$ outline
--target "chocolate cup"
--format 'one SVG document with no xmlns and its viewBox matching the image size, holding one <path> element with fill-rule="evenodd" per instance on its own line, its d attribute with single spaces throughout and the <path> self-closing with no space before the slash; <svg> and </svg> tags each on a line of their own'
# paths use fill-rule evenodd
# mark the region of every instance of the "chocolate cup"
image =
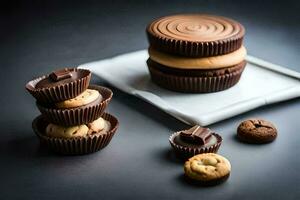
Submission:
<svg viewBox="0 0 300 200">
<path fill-rule="evenodd" d="M 192 15 L 188 14 L 186 15 L 180 15 L 166 16 L 155 20 L 147 26 L 146 31 L 149 44 L 158 51 L 188 57 L 207 57 L 227 54 L 236 50 L 242 46 L 243 40 L 245 33 L 245 29 L 242 24 L 232 19 L 219 16 L 206 15 L 199 15 L 206 19 L 205 21 L 200 21 L 202 29 L 202 32 L 198 32 L 200 34 L 208 34 L 212 36 L 216 36 L 215 38 L 211 38 L 211 41 L 203 40 L 205 41 L 200 41 L 193 36 L 197 36 L 197 29 L 195 31 L 189 31 L 191 24 L 197 25 L 198 21 L 190 18 L 200 16 L 198 15 Z M 235 31 L 234 35 L 233 33 L 224 31 L 229 28 Z M 186 32 L 180 32 L 183 27 Z M 216 23 L 222 26 L 216 26 L 215 23 Z M 212 23 L 207 21 L 214 21 Z M 204 26 L 207 29 L 203 29 Z M 215 31 L 212 31 L 213 27 Z"/>
<path fill-rule="evenodd" d="M 244 62 L 239 63 L 240 67 L 239 69 L 222 75 L 210 76 L 188 76 L 176 74 L 168 73 L 158 69 L 149 62 L 147 62 L 152 81 L 157 84 L 157 85 L 166 89 L 178 92 L 189 93 L 208 93 L 222 91 L 231 87 L 235 85 L 239 81 L 246 64 L 246 61 L 242 61 Z"/>
<path fill-rule="evenodd" d="M 45 145 L 53 151 L 60 154 L 69 155 L 76 155 L 87 154 L 91 153 L 96 152 L 107 146 L 110 142 L 115 133 L 118 128 L 119 124 L 117 118 L 110 114 L 104 113 L 102 117 L 111 123 L 111 128 L 108 132 L 101 134 L 98 133 L 82 137 L 66 138 L 62 138 L 50 137 L 45 134 L 45 130 L 49 122 L 41 115 L 35 118 L 32 123 L 32 127 L 34 131 L 40 140 L 41 144 Z"/>
<path fill-rule="evenodd" d="M 179 135 L 181 131 L 179 131 L 174 133 L 169 137 L 169 141 L 174 150 L 176 154 L 179 158 L 186 159 L 198 154 L 207 153 L 216 153 L 221 145 L 222 141 L 222 137 L 219 134 L 215 133 L 211 134 L 214 135 L 217 139 L 217 143 L 213 145 L 206 147 L 201 146 L 197 147 L 188 147 L 177 144 L 174 141 L 175 137 Z"/>
<path fill-rule="evenodd" d="M 56 124 L 64 126 L 72 126 L 76 125 L 87 124 L 95 120 L 101 116 L 104 112 L 106 108 L 111 100 L 113 93 L 111 90 L 105 87 L 95 85 L 91 85 L 87 88 L 98 90 L 101 95 L 102 95 L 103 99 L 102 101 L 97 103 L 93 102 L 89 104 L 83 106 L 72 108 L 59 108 L 49 107 L 42 104 L 38 102 L 36 102 L 38 108 L 44 117 L 50 122 L 54 124 Z"/>
<path fill-rule="evenodd" d="M 73 70 L 79 73 L 83 73 L 83 77 L 80 78 L 73 81 L 69 83 L 65 83 L 61 84 L 51 87 L 40 88 L 36 88 L 37 83 L 42 80 L 50 76 L 48 75 L 42 76 L 33 80 L 29 81 L 26 85 L 26 88 L 29 92 L 38 102 L 47 103 L 51 103 L 60 102 L 69 99 L 71 99 L 79 95 L 87 89 L 89 85 L 91 77 L 91 72 L 89 71 L 90 70 L 73 68 L 69 70 Z"/>
</svg>

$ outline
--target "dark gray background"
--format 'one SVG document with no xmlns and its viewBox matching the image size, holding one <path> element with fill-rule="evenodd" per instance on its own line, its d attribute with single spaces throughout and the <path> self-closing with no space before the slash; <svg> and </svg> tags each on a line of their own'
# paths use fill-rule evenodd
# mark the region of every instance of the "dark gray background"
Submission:
<svg viewBox="0 0 300 200">
<path fill-rule="evenodd" d="M 177 13 L 200 12 L 222 15 L 234 18 L 244 24 L 247 30 L 245 44 L 250 54 L 299 71 L 299 41 L 300 31 L 299 4 L 292 1 L 222 1 L 218 0 L 204 1 L 96 1 L 87 3 L 66 1 L 35 1 L 2 3 L 0 41 L 1 82 L 0 153 L 0 199 L 295 199 L 300 197 L 300 135 L 300 98 L 257 109 L 210 126 L 210 128 L 222 134 L 224 141 L 219 152 L 230 160 L 232 165 L 232 173 L 230 179 L 224 184 L 210 188 L 201 188 L 187 184 L 183 179 L 183 164 L 176 159 L 170 150 L 167 137 L 174 131 L 188 127 L 140 99 L 124 94 L 113 87 L 114 97 L 108 110 L 119 118 L 121 124 L 117 134 L 107 148 L 100 152 L 90 155 L 69 157 L 56 155 L 41 147 L 31 128 L 31 121 L 39 114 L 33 98 L 24 90 L 25 83 L 32 78 L 49 72 L 56 68 L 73 66 L 123 53 L 146 48 L 148 46 L 144 30 L 147 23 L 160 16 Z M 279 136 L 275 142 L 265 145 L 249 145 L 238 142 L 234 137 L 238 123 L 250 117 L 259 117 L 267 119 L 275 123 L 279 131 Z M 94 76 L 93 83 L 106 84 Z"/>
</svg>

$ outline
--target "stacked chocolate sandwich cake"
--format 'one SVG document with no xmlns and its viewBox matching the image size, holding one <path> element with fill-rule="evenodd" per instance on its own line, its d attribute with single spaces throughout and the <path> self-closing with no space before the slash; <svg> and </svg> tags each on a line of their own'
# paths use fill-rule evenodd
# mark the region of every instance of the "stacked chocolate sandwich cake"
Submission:
<svg viewBox="0 0 300 200">
<path fill-rule="evenodd" d="M 221 91 L 229 88 L 235 85 L 239 80 L 246 65 L 245 56 L 246 58 L 246 49 L 243 45 L 243 40 L 245 32 L 243 25 L 236 21 L 225 17 L 199 14 L 186 14 L 184 15 L 178 15 L 168 16 L 155 20 L 147 26 L 146 30 L 150 46 L 149 49 L 149 58 L 147 62 L 151 77 L 154 83 L 167 89 L 179 92 L 196 93 L 205 93 Z"/>
<path fill-rule="evenodd" d="M 42 144 L 46 145 L 56 152 L 64 154 L 83 154 L 95 152 L 107 146 L 114 135 L 118 127 L 118 120 L 110 114 L 104 112 L 110 101 L 113 94 L 110 89 L 96 85 L 89 85 L 91 77 L 91 73 L 89 70 L 73 68 L 67 68 L 52 72 L 52 73 L 35 79 L 30 81 L 26 84 L 26 88 L 36 100 L 36 104 L 42 115 L 38 116 L 32 123 L 33 129 L 39 138 Z"/>
</svg>

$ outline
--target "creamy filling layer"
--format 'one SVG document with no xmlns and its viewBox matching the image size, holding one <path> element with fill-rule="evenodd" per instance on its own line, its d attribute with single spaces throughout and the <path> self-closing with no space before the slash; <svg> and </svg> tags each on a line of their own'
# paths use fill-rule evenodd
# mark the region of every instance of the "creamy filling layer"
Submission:
<svg viewBox="0 0 300 200">
<path fill-rule="evenodd" d="M 192 58 L 174 55 L 169 54 L 157 51 L 154 49 L 150 47 L 148 50 L 149 55 L 152 60 L 160 64 L 165 65 L 169 67 L 184 69 L 218 69 L 227 67 L 235 65 L 243 61 L 245 58 L 247 54 L 246 48 L 243 45 L 241 48 L 235 51 L 228 54 L 217 56 L 210 57 L 196 58 Z"/>
</svg>

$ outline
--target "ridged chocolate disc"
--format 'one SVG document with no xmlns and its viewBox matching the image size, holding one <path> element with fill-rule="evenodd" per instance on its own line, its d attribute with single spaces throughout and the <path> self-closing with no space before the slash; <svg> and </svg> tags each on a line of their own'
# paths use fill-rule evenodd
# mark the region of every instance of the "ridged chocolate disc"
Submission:
<svg viewBox="0 0 300 200">
<path fill-rule="evenodd" d="M 147 33 L 150 45 L 159 51 L 191 57 L 206 57 L 226 54 L 235 51 L 241 47 L 245 30 L 241 24 L 231 19 L 218 16 L 190 14 L 192 15 L 176 15 L 164 17 L 156 20 L 147 26 Z"/>
</svg>

